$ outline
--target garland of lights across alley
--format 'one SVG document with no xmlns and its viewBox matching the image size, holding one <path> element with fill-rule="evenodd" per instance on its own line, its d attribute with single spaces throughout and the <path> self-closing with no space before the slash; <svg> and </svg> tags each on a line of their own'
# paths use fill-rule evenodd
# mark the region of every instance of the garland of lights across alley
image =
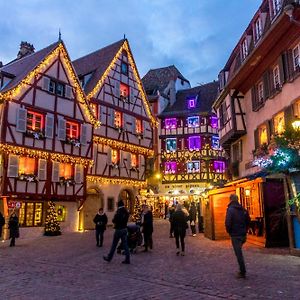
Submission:
<svg viewBox="0 0 300 300">
<path fill-rule="evenodd" d="M 147 183 L 146 181 L 142 181 L 130 179 L 123 179 L 111 178 L 99 176 L 87 176 L 87 181 L 89 181 L 93 183 L 106 184 L 110 184 L 117 185 L 122 184 L 120 185 L 132 186 L 141 188 L 146 187 Z"/>
</svg>

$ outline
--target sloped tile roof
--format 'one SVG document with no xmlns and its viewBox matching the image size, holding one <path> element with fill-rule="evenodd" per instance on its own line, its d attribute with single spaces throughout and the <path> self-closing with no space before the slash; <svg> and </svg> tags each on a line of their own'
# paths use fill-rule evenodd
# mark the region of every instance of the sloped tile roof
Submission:
<svg viewBox="0 0 300 300">
<path fill-rule="evenodd" d="M 84 87 L 85 94 L 89 94 L 93 89 L 111 62 L 118 51 L 126 40 L 123 39 L 119 41 L 105 47 L 87 55 L 80 58 L 72 62 L 78 76 L 78 77 L 89 74 L 89 73 L 93 73 L 91 77 L 87 83 Z"/>
<path fill-rule="evenodd" d="M 178 78 L 183 80 L 187 82 L 189 82 L 180 72 L 174 65 L 170 66 L 156 69 L 152 69 L 147 72 L 147 73 L 142 79 L 143 84 L 147 95 L 151 95 L 156 94 L 157 90 L 158 91 L 162 94 L 167 86 L 171 80 L 175 80 Z"/>
<path fill-rule="evenodd" d="M 5 92 L 18 85 L 26 76 L 30 72 L 45 58 L 59 45 L 60 41 L 59 41 L 50 45 L 43 49 L 19 59 L 17 59 L 7 64 L 0 68 L 0 72 L 7 74 L 10 77 L 12 77 L 12 79 L 0 92 Z"/>
<path fill-rule="evenodd" d="M 183 90 L 178 91 L 176 95 L 176 101 L 172 106 L 168 105 L 165 109 L 160 115 L 159 117 L 174 116 L 190 115 L 195 114 L 204 114 L 212 112 L 212 105 L 217 96 L 218 92 L 218 81 L 214 81 L 209 83 L 189 89 Z M 192 109 L 188 109 L 187 104 L 187 98 L 192 97 L 198 96 L 197 97 L 196 107 Z"/>
</svg>

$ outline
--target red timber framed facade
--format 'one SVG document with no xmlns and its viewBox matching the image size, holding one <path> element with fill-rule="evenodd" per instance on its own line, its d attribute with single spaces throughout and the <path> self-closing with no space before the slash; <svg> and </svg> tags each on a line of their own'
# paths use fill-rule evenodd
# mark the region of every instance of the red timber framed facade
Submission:
<svg viewBox="0 0 300 300">
<path fill-rule="evenodd" d="M 77 230 L 79 217 L 78 210 L 80 203 L 84 202 L 86 194 L 86 177 L 88 170 L 93 165 L 92 154 L 92 143 L 93 125 L 99 125 L 92 112 L 83 93 L 63 42 L 59 41 L 37 52 L 18 59 L 4 66 L 0 70 L 2 86 L 0 91 L 1 137 L 0 145 L 1 161 L 1 204 L 7 216 L 14 208 L 18 212 L 21 229 L 26 234 L 42 233 L 46 214 L 48 201 L 53 201 L 61 214 L 60 218 L 62 230 Z"/>
<path fill-rule="evenodd" d="M 92 215 L 101 206 L 110 216 L 116 208 L 115 204 L 118 199 L 123 199 L 129 211 L 133 212 L 134 202 L 140 188 L 146 187 L 146 159 L 154 155 L 153 146 L 153 132 L 158 123 L 152 114 L 127 40 L 124 39 L 88 55 L 74 61 L 73 63 L 91 107 L 101 123 L 100 127 L 94 130 L 93 143 L 93 150 L 94 164 L 87 177 L 87 200 L 83 208 L 82 221 L 84 228 L 90 228 L 94 225 L 90 221 Z"/>
<path fill-rule="evenodd" d="M 283 133 L 286 128 L 290 127 L 293 121 L 299 117 L 298 107 L 300 98 L 299 37 L 300 27 L 291 22 L 285 11 L 289 8 L 293 8 L 293 15 L 298 20 L 300 16 L 299 1 L 285 0 L 272 1 L 264 0 L 231 54 L 223 70 L 219 73 L 220 93 L 214 104 L 214 108 L 220 121 L 219 132 L 221 144 L 230 155 L 230 165 L 232 184 L 240 198 L 241 202 L 251 215 L 251 228 L 249 232 L 249 238 L 259 244 L 269 246 L 287 245 L 288 241 L 287 227 L 283 213 L 285 205 L 285 192 L 283 186 L 283 179 L 272 176 L 266 176 L 260 177 L 263 169 L 262 163 L 276 148 L 274 137 Z M 211 195 L 213 201 L 213 194 L 221 195 L 221 191 L 215 191 Z M 223 205 L 227 205 L 224 198 Z"/>
</svg>

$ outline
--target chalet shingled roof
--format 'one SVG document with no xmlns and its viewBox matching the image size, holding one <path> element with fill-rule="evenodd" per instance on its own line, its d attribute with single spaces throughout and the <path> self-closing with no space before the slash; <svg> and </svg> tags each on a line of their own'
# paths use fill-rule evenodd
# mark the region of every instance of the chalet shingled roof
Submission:
<svg viewBox="0 0 300 300">
<path fill-rule="evenodd" d="M 163 95 L 165 89 L 171 80 L 175 80 L 178 78 L 183 80 L 189 83 L 189 82 L 174 65 L 171 65 L 171 66 L 154 69 L 150 69 L 147 73 L 142 79 L 143 84 L 146 92 L 148 96 L 150 95 L 154 95 L 159 91 L 161 95 L 162 93 Z"/>
<path fill-rule="evenodd" d="M 195 114 L 208 114 L 212 112 L 212 105 L 216 98 L 218 93 L 218 81 L 214 81 L 192 88 L 178 91 L 176 95 L 176 101 L 172 106 L 168 105 L 162 113 L 161 113 L 159 117 L 175 116 L 179 116 Z M 196 97 L 197 95 L 196 107 L 192 109 L 188 109 L 187 104 L 187 99 L 191 97 Z"/>
<path fill-rule="evenodd" d="M 102 76 L 105 71 L 108 67 L 120 48 L 127 39 L 123 39 L 112 44 L 98 50 L 87 55 L 77 59 L 72 62 L 78 76 L 79 77 L 92 73 L 92 76 L 84 87 L 84 92 L 88 95 L 93 89 Z"/>
<path fill-rule="evenodd" d="M 40 62 L 44 59 L 58 46 L 60 42 L 58 41 L 38 51 L 19 59 L 14 60 L 0 68 L 0 72 L 5 74 L 13 79 L 0 91 L 3 93 L 13 88 L 19 84 L 29 73 L 37 67 Z"/>
</svg>

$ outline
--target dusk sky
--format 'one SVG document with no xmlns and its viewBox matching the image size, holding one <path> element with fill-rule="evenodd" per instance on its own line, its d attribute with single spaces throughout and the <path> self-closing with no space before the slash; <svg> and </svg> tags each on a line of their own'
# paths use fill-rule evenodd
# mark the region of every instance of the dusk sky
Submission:
<svg viewBox="0 0 300 300">
<path fill-rule="evenodd" d="M 192 86 L 216 79 L 219 71 L 225 64 L 229 56 L 262 0 L 128 0 L 9 0 L 0 0 L 1 13 L 0 26 L 0 59 L 4 64 L 15 58 L 21 41 L 27 41 L 33 44 L 37 51 L 58 40 L 58 32 L 61 27 L 62 36 L 72 60 L 94 51 L 123 38 L 124 32 L 128 39 L 141 76 L 145 75 L 148 70 L 174 64 L 190 82 Z"/>
</svg>

